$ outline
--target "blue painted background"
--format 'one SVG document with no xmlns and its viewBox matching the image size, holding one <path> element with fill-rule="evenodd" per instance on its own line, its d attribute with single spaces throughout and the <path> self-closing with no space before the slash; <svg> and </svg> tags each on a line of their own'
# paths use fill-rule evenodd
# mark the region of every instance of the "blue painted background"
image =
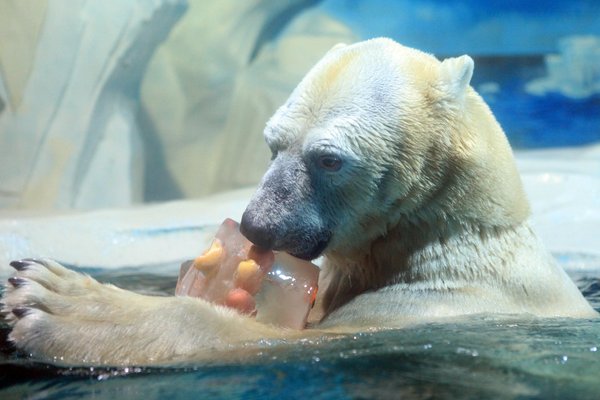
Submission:
<svg viewBox="0 0 600 400">
<path fill-rule="evenodd" d="M 320 6 L 348 25 L 361 37 L 386 36 L 392 37 L 406 45 L 437 54 L 456 54 L 464 52 L 475 55 L 540 54 L 555 51 L 557 38 L 575 34 L 591 34 L 600 35 L 600 1 L 594 0 L 555 1 L 531 0 L 423 0 L 325 0 Z"/>
<path fill-rule="evenodd" d="M 403 44 L 433 53 L 442 58 L 467 53 L 475 59 L 476 66 L 472 84 L 478 90 L 482 84 L 491 84 L 498 89 L 492 92 L 480 91 L 494 112 L 515 148 L 534 148 L 574 146 L 600 142 L 600 96 L 596 95 L 583 99 L 571 99 L 559 93 L 551 93 L 541 96 L 530 95 L 525 90 L 526 82 L 546 75 L 544 56 L 557 51 L 558 40 L 573 35 L 600 35 L 600 1 L 592 0 L 559 1 L 503 0 L 462 0 L 458 1 L 438 0 L 421 1 L 417 0 L 325 0 L 317 6 L 346 24 L 362 39 L 387 35 Z"/>
</svg>

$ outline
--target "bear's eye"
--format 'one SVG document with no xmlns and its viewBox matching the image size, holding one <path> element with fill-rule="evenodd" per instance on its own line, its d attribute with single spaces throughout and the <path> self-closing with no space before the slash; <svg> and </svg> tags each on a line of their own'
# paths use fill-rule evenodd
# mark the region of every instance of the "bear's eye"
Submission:
<svg viewBox="0 0 600 400">
<path fill-rule="evenodd" d="M 317 165 L 322 169 L 333 172 L 339 171 L 342 165 L 342 161 L 339 157 L 332 155 L 322 155 L 318 157 L 317 161 Z"/>
</svg>

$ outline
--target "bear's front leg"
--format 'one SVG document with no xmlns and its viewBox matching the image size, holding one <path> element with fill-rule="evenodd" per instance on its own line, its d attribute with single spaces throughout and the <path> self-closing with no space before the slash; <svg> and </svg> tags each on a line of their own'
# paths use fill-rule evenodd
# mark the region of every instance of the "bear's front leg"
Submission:
<svg viewBox="0 0 600 400">
<path fill-rule="evenodd" d="M 9 338 L 19 349 L 37 357 L 61 363 L 83 365 L 145 365 L 210 358 L 211 352 L 266 337 L 278 337 L 282 334 L 278 329 L 261 324 L 230 309 L 213 305 L 201 299 L 186 297 L 162 297 L 146 296 L 127 291 L 111 285 L 102 284 L 90 277 L 70 270 L 51 260 L 27 259 L 10 263 L 16 270 L 16 275 L 9 279 L 2 301 L 4 305 L 2 310 L 12 327 Z"/>
</svg>

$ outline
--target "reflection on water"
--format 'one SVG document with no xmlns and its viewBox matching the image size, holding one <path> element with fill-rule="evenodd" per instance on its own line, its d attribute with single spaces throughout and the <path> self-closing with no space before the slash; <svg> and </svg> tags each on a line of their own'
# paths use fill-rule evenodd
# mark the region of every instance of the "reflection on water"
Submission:
<svg viewBox="0 0 600 400">
<path fill-rule="evenodd" d="M 600 320 L 544 319 L 524 319 L 477 316 L 461 323 L 429 324 L 408 329 L 340 336 L 321 340 L 307 340 L 291 345 L 264 342 L 248 361 L 166 368 L 60 368 L 17 357 L 3 344 L 4 355 L 0 359 L 0 398 L 31 396 L 38 398 L 136 398 L 140 397 L 153 398 L 294 398 L 307 396 L 326 399 L 423 397 L 446 398 L 596 398 L 600 385 Z M 130 289 L 152 294 L 168 295 L 174 292 L 175 275 L 151 274 L 129 271 L 95 273 L 95 277 Z M 587 268 L 571 274 L 581 290 L 596 309 L 600 311 L 600 259 L 587 258 Z M 568 257 L 562 256 L 561 261 L 569 262 Z M 2 336 L 8 331 L 4 326 Z"/>
</svg>

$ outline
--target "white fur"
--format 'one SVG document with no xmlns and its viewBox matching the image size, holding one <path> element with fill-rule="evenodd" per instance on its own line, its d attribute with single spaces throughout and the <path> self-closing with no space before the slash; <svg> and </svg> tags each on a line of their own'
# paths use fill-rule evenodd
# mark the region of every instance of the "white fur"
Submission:
<svg viewBox="0 0 600 400">
<path fill-rule="evenodd" d="M 563 271 L 553 261 L 528 225 L 529 209 L 507 140 L 489 109 L 469 85 L 474 65 L 468 55 L 440 62 L 433 57 L 383 38 L 346 46 L 336 46 L 309 72 L 282 108 L 276 112 L 265 130 L 265 138 L 275 155 L 285 153 L 291 160 L 306 160 L 310 154 L 331 150 L 344 159 L 345 167 L 321 177 L 333 194 L 322 207 L 337 224 L 327 250 L 319 300 L 325 320 L 308 330 L 293 332 L 261 324 L 230 310 L 193 298 L 143 296 L 99 283 L 45 259 L 16 274 L 25 280 L 15 287 L 9 285 L 2 301 L 13 329 L 10 337 L 20 349 L 64 363 L 109 364 L 148 364 L 227 357 L 243 352 L 261 339 L 290 339 L 336 332 L 402 327 L 414 323 L 477 313 L 526 314 L 540 316 L 596 317 L 595 313 Z"/>
</svg>

